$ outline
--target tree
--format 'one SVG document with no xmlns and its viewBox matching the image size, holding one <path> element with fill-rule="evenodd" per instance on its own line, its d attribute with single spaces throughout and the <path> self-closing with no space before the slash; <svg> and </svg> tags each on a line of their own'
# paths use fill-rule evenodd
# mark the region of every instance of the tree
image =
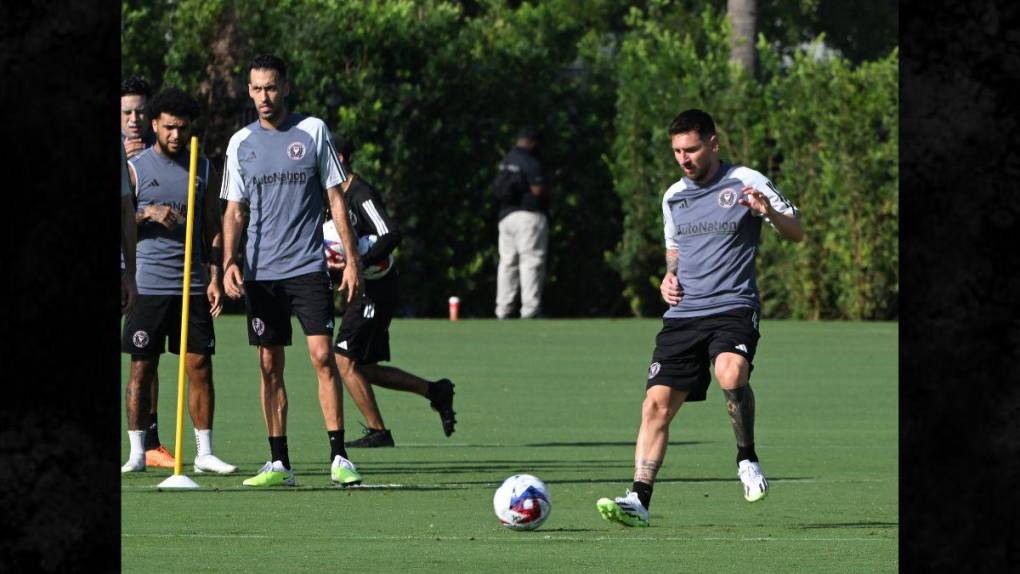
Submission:
<svg viewBox="0 0 1020 574">
<path fill-rule="evenodd" d="M 731 60 L 735 63 L 751 77 L 757 77 L 757 57 L 756 44 L 757 22 L 757 0 L 727 0 L 727 12 L 731 27 L 730 43 L 731 49 Z"/>
</svg>

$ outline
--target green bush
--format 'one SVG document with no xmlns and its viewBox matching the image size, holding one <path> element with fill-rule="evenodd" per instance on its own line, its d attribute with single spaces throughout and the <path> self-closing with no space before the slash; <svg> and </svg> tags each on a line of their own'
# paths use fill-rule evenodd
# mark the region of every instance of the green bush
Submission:
<svg viewBox="0 0 1020 574">
<path fill-rule="evenodd" d="M 708 7 L 699 15 L 672 19 L 662 12 L 667 3 L 651 3 L 647 11 L 632 10 L 617 64 L 618 82 L 616 133 L 612 171 L 625 217 L 622 237 L 610 260 L 621 275 L 628 304 L 635 315 L 661 314 L 658 285 L 665 268 L 660 201 L 665 190 L 683 175 L 671 155 L 668 126 L 674 115 L 687 108 L 703 108 L 715 117 L 724 159 L 754 168 L 769 176 L 799 208 L 808 239 L 799 245 L 780 240 L 776 233 L 766 227 L 757 265 L 765 316 L 816 318 L 887 319 L 896 317 L 898 289 L 897 51 L 884 59 L 854 68 L 840 57 L 812 58 L 815 46 L 800 51 L 788 62 L 761 37 L 758 46 L 763 64 L 762 77 L 758 82 L 730 65 L 725 14 Z"/>
<path fill-rule="evenodd" d="M 353 167 L 379 188 L 406 235 L 399 252 L 406 315 L 444 315 L 448 295 L 459 295 L 464 316 L 492 316 L 497 258 L 496 206 L 490 186 L 497 164 L 521 124 L 533 124 L 545 135 L 540 157 L 552 180 L 550 252 L 544 303 L 547 315 L 654 315 L 662 312 L 657 286 L 664 268 L 660 203 L 662 192 L 681 175 L 669 151 L 668 123 L 682 108 L 701 107 L 717 118 L 725 159 L 766 172 L 800 208 L 809 239 L 801 246 L 780 242 L 766 229 L 758 268 L 766 315 L 818 318 L 893 318 L 897 311 L 897 54 L 855 67 L 840 58 L 815 61 L 802 49 L 784 64 L 789 49 L 759 41 L 763 72 L 756 82 L 731 67 L 723 3 L 653 0 L 636 7 L 618 0 L 528 2 L 411 0 L 289 0 L 267 3 L 250 0 L 136 0 L 123 2 L 123 70 L 148 75 L 156 85 L 178 85 L 196 94 L 205 109 L 199 126 L 203 152 L 219 162 L 230 135 L 253 117 L 246 87 L 248 62 L 256 53 L 273 52 L 287 60 L 293 82 L 291 109 L 318 116 L 359 143 Z"/>
</svg>

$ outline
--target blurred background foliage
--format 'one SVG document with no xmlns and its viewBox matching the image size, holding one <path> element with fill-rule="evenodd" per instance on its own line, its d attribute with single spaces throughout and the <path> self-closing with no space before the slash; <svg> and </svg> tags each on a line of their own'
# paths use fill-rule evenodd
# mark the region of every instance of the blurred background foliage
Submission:
<svg viewBox="0 0 1020 574">
<path fill-rule="evenodd" d="M 756 2 L 758 68 L 750 74 L 730 59 L 729 0 L 572 1 L 290 0 L 268 3 L 247 0 L 123 0 L 122 73 L 145 76 L 157 88 L 174 85 L 191 91 L 204 106 L 199 128 L 203 152 L 219 164 L 230 135 L 255 117 L 247 92 L 247 64 L 256 53 L 274 53 L 287 61 L 292 82 L 290 109 L 320 117 L 355 141 L 354 169 L 379 189 L 406 236 L 398 252 L 405 316 L 445 316 L 448 296 L 460 296 L 462 316 L 493 316 L 497 255 L 496 206 L 490 183 L 519 126 L 533 124 L 544 134 L 539 155 L 552 182 L 550 248 L 544 306 L 547 316 L 655 316 L 665 310 L 657 289 L 664 267 L 660 203 L 664 190 L 682 175 L 672 157 L 667 127 L 681 110 L 700 106 L 717 120 L 724 158 L 764 172 L 800 209 L 808 240 L 794 246 L 766 227 L 757 265 L 765 317 L 895 319 L 898 313 L 898 68 L 896 3 L 891 1 L 763 0 Z"/>
</svg>

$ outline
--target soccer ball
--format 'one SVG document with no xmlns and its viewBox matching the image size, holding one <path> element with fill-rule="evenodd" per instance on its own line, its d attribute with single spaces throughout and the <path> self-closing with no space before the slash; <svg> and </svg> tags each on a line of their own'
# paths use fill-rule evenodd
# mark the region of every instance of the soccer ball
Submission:
<svg viewBox="0 0 1020 574">
<path fill-rule="evenodd" d="M 547 519 L 551 509 L 551 504 L 547 487 L 544 482 L 534 476 L 525 474 L 519 474 L 507 478 L 496 491 L 493 501 L 494 510 L 501 523 L 508 528 L 515 530 L 532 530 L 537 528 Z"/>
<path fill-rule="evenodd" d="M 324 253 L 328 259 L 344 259 L 344 249 L 334 223 L 331 218 L 323 224 L 323 241 Z M 394 257 L 392 251 L 387 258 L 376 264 L 362 269 L 362 273 L 365 279 L 379 279 L 385 276 L 393 267 Z M 377 235 L 371 234 L 358 239 L 358 255 L 364 255 L 378 239 Z"/>
</svg>

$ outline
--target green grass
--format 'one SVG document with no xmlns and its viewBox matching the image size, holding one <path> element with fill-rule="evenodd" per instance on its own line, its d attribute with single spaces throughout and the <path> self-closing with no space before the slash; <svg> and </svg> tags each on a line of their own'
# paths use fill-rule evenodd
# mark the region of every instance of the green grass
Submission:
<svg viewBox="0 0 1020 574">
<path fill-rule="evenodd" d="M 224 477 L 193 474 L 194 441 L 189 418 L 184 423 L 185 472 L 203 487 L 191 492 L 159 492 L 154 487 L 171 473 L 161 468 L 122 478 L 122 567 L 125 572 L 396 572 L 400 571 L 491 572 L 499 571 L 896 572 L 898 539 L 897 324 L 764 321 L 753 380 L 757 404 L 756 446 L 771 485 L 768 499 L 754 504 L 745 503 L 736 473 L 734 438 L 715 382 L 706 402 L 684 405 L 672 425 L 670 446 L 655 489 L 650 528 L 628 529 L 603 521 L 594 507 L 598 497 L 622 495 L 632 479 L 633 449 L 647 369 L 659 320 L 440 321 L 399 319 L 392 327 L 393 364 L 432 380 L 446 375 L 456 382 L 457 433 L 446 439 L 436 415 L 419 396 L 377 388 L 378 401 L 398 447 L 350 451 L 369 487 L 349 492 L 329 487 L 328 444 L 302 336 L 288 352 L 289 447 L 299 486 L 293 489 L 249 490 L 239 485 L 270 456 L 259 402 L 256 356 L 247 343 L 243 317 L 217 319 L 215 452 L 242 469 L 238 476 Z M 547 522 L 535 532 L 513 532 L 498 525 L 490 499 L 502 478 L 521 471 L 535 474 L 548 483 L 554 508 Z M 176 356 L 168 356 L 161 366 L 160 437 L 172 450 L 176 402 Z M 345 395 L 347 438 L 360 436 L 359 414 Z M 126 433 L 122 433 L 123 461 L 128 453 Z"/>
</svg>

